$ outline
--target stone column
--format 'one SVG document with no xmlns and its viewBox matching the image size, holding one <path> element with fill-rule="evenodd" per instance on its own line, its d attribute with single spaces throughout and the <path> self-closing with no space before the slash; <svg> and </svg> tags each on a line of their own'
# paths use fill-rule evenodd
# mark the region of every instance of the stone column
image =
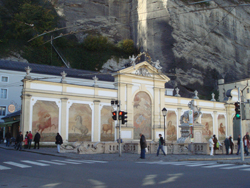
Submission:
<svg viewBox="0 0 250 188">
<path fill-rule="evenodd" d="M 177 132 L 177 141 L 179 137 L 180 139 L 181 135 L 181 131 L 180 133 L 181 129 L 179 128 L 180 124 L 180 118 L 182 114 L 181 115 L 182 109 L 183 108 L 177 108 L 177 128 L 176 126 Z"/>
<path fill-rule="evenodd" d="M 233 137 L 233 119 L 232 114 L 234 113 L 233 109 L 234 111 L 234 105 L 230 104 L 225 104 L 226 112 L 226 121 L 227 119 L 226 124 L 226 134 L 227 136 L 232 135 Z"/>
<path fill-rule="evenodd" d="M 127 115 L 127 126 L 132 126 L 133 128 L 133 102 L 134 98 L 131 97 L 132 93 L 132 86 L 131 84 L 127 84 L 127 90 L 126 88 L 127 94 L 126 93 L 127 99 L 126 103 Z"/>
<path fill-rule="evenodd" d="M 94 115 L 93 130 L 94 131 L 93 134 L 92 142 L 96 142 L 100 141 L 100 100 L 96 100 L 92 101 L 94 102 Z"/>
<path fill-rule="evenodd" d="M 61 98 L 61 135 L 64 140 L 66 140 L 67 143 L 68 141 L 68 136 L 67 132 L 69 132 L 65 129 L 67 129 L 67 122 L 68 124 L 67 119 L 67 104 L 68 98 Z"/>
<path fill-rule="evenodd" d="M 218 118 L 217 111 L 213 111 L 213 134 L 215 134 L 218 139 Z"/>
<path fill-rule="evenodd" d="M 28 94 L 23 94 L 22 97 L 22 115 L 21 120 L 20 131 L 24 132 L 23 133 L 27 131 L 33 131 L 31 130 L 32 126 L 32 122 L 31 122 L 30 121 L 30 115 L 31 117 L 30 111 L 32 107 L 30 107 L 31 103 L 31 99 L 32 95 Z M 32 118 L 31 120 L 32 121 Z"/>
</svg>

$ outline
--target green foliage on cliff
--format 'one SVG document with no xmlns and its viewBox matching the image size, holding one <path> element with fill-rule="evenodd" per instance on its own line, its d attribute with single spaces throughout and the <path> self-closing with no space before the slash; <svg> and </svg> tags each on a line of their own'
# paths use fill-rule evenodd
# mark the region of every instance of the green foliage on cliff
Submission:
<svg viewBox="0 0 250 188">
<path fill-rule="evenodd" d="M 63 21 L 56 13 L 49 1 L 37 0 L 16 0 L 12 1 L 8 0 L 0 0 L 0 57 L 7 57 L 15 54 L 21 54 L 22 57 L 26 59 L 31 63 L 46 64 L 58 66 L 64 66 L 58 55 L 51 46 L 50 42 L 46 43 L 45 42 L 50 40 L 51 36 L 55 37 L 59 35 L 59 32 L 54 32 L 42 36 L 35 39 L 30 42 L 28 40 L 47 31 L 49 31 L 62 26 L 58 26 L 58 23 L 63 23 Z M 135 52 L 133 41 L 127 40 L 122 41 L 120 46 L 111 43 L 107 37 L 90 35 L 80 44 L 73 35 L 66 37 L 62 37 L 55 40 L 53 42 L 57 49 L 71 65 L 72 68 L 78 68 L 88 70 L 99 70 L 105 62 L 113 56 L 116 57 L 122 57 L 126 58 Z M 62 31 L 66 32 L 66 30 L 62 30 Z"/>
</svg>

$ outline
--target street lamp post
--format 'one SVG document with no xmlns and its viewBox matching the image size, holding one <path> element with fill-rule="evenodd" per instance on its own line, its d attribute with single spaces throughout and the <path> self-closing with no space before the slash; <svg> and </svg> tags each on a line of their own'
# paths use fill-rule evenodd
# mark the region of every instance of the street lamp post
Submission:
<svg viewBox="0 0 250 188">
<path fill-rule="evenodd" d="M 167 114 L 167 109 L 165 107 L 162 109 L 162 113 L 164 117 L 164 147 L 165 145 L 166 140 L 165 127 L 165 118 Z"/>
</svg>

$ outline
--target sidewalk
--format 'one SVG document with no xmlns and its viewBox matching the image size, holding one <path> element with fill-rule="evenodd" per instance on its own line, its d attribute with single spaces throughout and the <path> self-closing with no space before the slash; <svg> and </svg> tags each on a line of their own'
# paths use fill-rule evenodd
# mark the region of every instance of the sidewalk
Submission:
<svg viewBox="0 0 250 188">
<path fill-rule="evenodd" d="M 212 156 L 208 155 L 172 155 L 172 154 L 165 156 L 161 153 L 157 158 L 156 154 L 146 154 L 146 159 L 140 159 L 138 154 L 122 153 L 122 155 L 120 158 L 118 153 L 114 154 L 87 154 L 65 153 L 57 153 L 57 151 L 56 147 L 52 148 L 45 147 L 41 147 L 40 150 L 31 148 L 32 149 L 24 149 L 20 152 L 30 152 L 39 154 L 44 155 L 48 155 L 67 158 L 76 159 L 90 160 L 107 161 L 152 161 L 150 162 L 157 161 L 218 161 L 218 163 L 223 163 L 244 164 L 250 164 L 250 156 L 245 156 L 245 160 L 246 161 L 242 162 L 241 161 L 240 155 L 216 155 Z M 14 150 L 13 146 L 7 147 L 4 145 L 6 144 L 0 144 L 0 148 L 8 150 Z M 16 151 L 19 152 L 21 151 Z"/>
</svg>

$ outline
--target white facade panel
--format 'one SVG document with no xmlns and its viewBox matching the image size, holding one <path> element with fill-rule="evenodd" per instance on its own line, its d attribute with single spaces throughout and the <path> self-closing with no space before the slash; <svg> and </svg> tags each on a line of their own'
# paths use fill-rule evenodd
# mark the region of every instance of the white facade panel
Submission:
<svg viewBox="0 0 250 188">
<path fill-rule="evenodd" d="M 136 79 L 132 79 L 132 83 L 138 83 L 142 84 L 153 85 L 153 82 L 151 81 L 147 81 Z"/>
<path fill-rule="evenodd" d="M 121 138 L 128 139 L 132 139 L 132 131 L 121 131 Z"/>
<path fill-rule="evenodd" d="M 225 108 L 224 104 L 220 104 L 216 103 L 215 106 L 219 108 Z"/>
<path fill-rule="evenodd" d="M 188 103 L 192 100 L 181 100 L 180 102 L 181 104 L 185 104 L 188 105 Z"/>
<path fill-rule="evenodd" d="M 200 106 L 213 107 L 214 106 L 213 103 L 200 102 L 199 105 Z"/>
<path fill-rule="evenodd" d="M 100 96 L 113 97 L 117 97 L 117 93 L 116 92 L 104 91 L 98 91 L 98 95 Z"/>
<path fill-rule="evenodd" d="M 60 86 L 50 85 L 52 86 L 45 84 L 31 83 L 30 88 L 33 89 L 41 90 L 54 91 L 61 92 L 62 90 L 62 86 Z"/>
<path fill-rule="evenodd" d="M 94 95 L 94 90 L 92 89 L 86 89 L 71 87 L 67 87 L 66 91 L 70 93 L 85 94 L 90 95 Z"/>
<path fill-rule="evenodd" d="M 165 102 L 168 103 L 176 103 L 174 104 L 178 103 L 178 99 L 174 98 L 169 98 L 165 97 Z"/>
</svg>

